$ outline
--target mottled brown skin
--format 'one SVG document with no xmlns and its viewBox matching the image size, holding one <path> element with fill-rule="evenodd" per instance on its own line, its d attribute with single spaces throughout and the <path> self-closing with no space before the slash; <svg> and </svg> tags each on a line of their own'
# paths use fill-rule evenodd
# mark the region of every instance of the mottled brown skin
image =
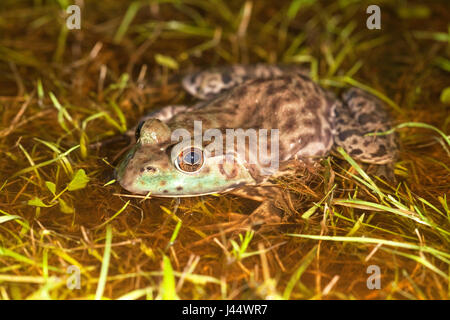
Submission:
<svg viewBox="0 0 450 320">
<path fill-rule="evenodd" d="M 169 139 L 171 132 L 181 128 L 193 133 L 194 121 L 201 121 L 203 130 L 212 129 L 224 130 L 230 128 L 279 130 L 279 155 L 280 165 L 289 160 L 298 159 L 309 162 L 327 155 L 334 146 L 341 146 L 354 158 L 363 162 L 378 164 L 392 163 L 396 156 L 397 148 L 393 135 L 377 136 L 367 136 L 368 133 L 390 130 L 387 114 L 381 101 L 359 89 L 353 88 L 345 93 L 342 101 L 335 98 L 334 94 L 323 89 L 315 83 L 299 69 L 264 65 L 254 66 L 235 66 L 197 73 L 187 76 L 183 81 L 183 85 L 187 91 L 201 99 L 209 99 L 191 107 L 183 106 L 169 106 L 144 118 L 145 122 L 140 129 L 139 139 L 131 154 L 120 164 L 118 179 L 123 187 L 134 193 L 146 193 L 150 191 L 155 196 L 192 196 L 214 192 L 235 191 L 252 188 L 263 183 L 280 172 L 262 173 L 263 166 L 259 163 L 253 164 L 247 163 L 248 156 L 231 166 L 224 166 L 212 160 L 201 169 L 197 177 L 198 183 L 190 177 L 186 181 L 183 175 L 176 175 L 168 151 L 173 143 Z M 154 173 L 166 171 L 172 174 L 161 177 Z M 134 183 L 142 176 L 146 177 L 145 183 Z M 173 179 L 181 179 L 180 185 L 173 184 Z M 216 178 L 212 180 L 205 180 L 208 176 Z"/>
<path fill-rule="evenodd" d="M 267 79 L 285 79 L 288 83 L 290 78 L 300 78 L 304 81 L 296 81 L 294 90 L 290 87 L 290 91 L 303 96 L 305 105 L 303 109 L 295 109 L 290 113 L 286 114 L 284 119 L 276 119 L 284 122 L 284 130 L 299 131 L 303 136 L 303 140 L 298 147 L 301 151 L 308 143 L 310 149 L 314 149 L 318 136 L 321 143 L 328 146 L 328 137 L 332 140 L 332 144 L 341 146 L 356 159 L 366 163 L 383 164 L 388 164 L 393 162 L 397 154 L 397 147 L 394 135 L 380 136 L 367 136 L 368 133 L 383 132 L 390 129 L 390 121 L 383 102 L 371 95 L 357 88 L 352 88 L 345 92 L 341 101 L 335 97 L 333 93 L 324 90 L 317 85 L 313 84 L 305 69 L 297 66 L 276 66 L 260 64 L 248 66 L 238 65 L 213 69 L 194 73 L 185 77 L 183 81 L 184 88 L 193 95 L 201 99 L 207 99 L 236 86 L 241 85 L 251 79 L 258 79 L 259 83 L 264 83 L 265 90 L 263 94 L 273 101 L 283 103 L 290 98 L 285 96 L 280 100 L 280 92 L 283 92 L 284 86 L 278 86 L 273 83 L 268 84 Z M 317 115 L 327 118 L 332 128 L 331 135 L 326 129 L 322 132 L 314 119 Z M 317 95 L 325 99 L 330 112 L 325 115 L 320 113 L 323 99 L 317 100 Z M 310 114 L 305 114 L 302 122 L 298 122 L 296 117 L 290 118 L 293 114 L 302 112 L 306 109 Z M 317 156 L 323 155 L 322 148 L 317 146 Z M 261 117 L 271 117 L 272 113 L 266 113 Z M 317 130 L 313 132 L 306 133 L 313 128 Z M 293 138 L 290 143 L 298 143 Z M 308 154 L 308 150 L 303 150 L 303 154 Z M 255 123 L 262 122 L 258 118 Z M 299 128 L 295 125 L 305 125 Z M 298 156 L 302 156 L 302 152 Z"/>
<path fill-rule="evenodd" d="M 322 89 L 316 84 L 307 78 L 295 74 L 271 79 L 259 79 L 249 80 L 245 84 L 234 88 L 211 101 L 205 106 L 195 109 L 195 112 L 182 112 L 167 121 L 167 125 L 173 130 L 177 128 L 193 129 L 193 120 L 202 120 L 204 130 L 211 128 L 232 128 L 279 129 L 279 135 L 280 162 L 294 157 L 307 158 L 325 155 L 333 146 L 332 121 L 332 110 L 334 101 L 328 100 Z"/>
<path fill-rule="evenodd" d="M 388 114 L 384 109 L 382 102 L 369 94 L 359 89 L 352 88 L 343 95 L 343 102 L 338 101 L 335 110 L 335 120 L 334 125 L 336 133 L 335 138 L 335 143 L 345 149 L 351 156 L 360 161 L 368 163 L 381 164 L 388 164 L 393 162 L 397 154 L 397 147 L 394 135 L 376 136 L 366 134 L 391 130 Z"/>
</svg>

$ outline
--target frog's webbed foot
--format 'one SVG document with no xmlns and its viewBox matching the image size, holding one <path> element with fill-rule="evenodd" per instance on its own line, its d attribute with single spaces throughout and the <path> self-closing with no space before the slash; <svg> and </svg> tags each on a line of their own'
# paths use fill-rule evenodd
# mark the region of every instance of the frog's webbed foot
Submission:
<svg viewBox="0 0 450 320">
<path fill-rule="evenodd" d="M 397 181 L 394 172 L 394 164 L 392 163 L 386 163 L 388 164 L 383 164 L 379 165 L 375 164 L 370 166 L 367 171 L 368 173 L 381 178 L 385 180 L 390 183 L 396 183 Z"/>
<path fill-rule="evenodd" d="M 391 129 L 389 118 L 383 103 L 375 97 L 357 88 L 352 88 L 342 95 L 344 103 L 337 102 L 335 106 L 334 122 L 335 130 L 335 141 L 336 145 L 340 146 L 355 159 L 366 163 L 385 166 L 383 175 L 388 178 L 393 175 L 387 171 L 392 169 L 392 164 L 395 160 L 397 156 L 398 150 L 394 134 L 382 135 L 368 135 L 368 134 L 384 132 Z"/>
<path fill-rule="evenodd" d="M 284 214 L 282 210 L 275 206 L 274 202 L 270 200 L 266 200 L 261 203 L 249 216 L 243 219 L 240 223 L 242 225 L 252 227 L 257 227 L 268 224 L 275 224 L 282 223 L 285 219 Z"/>
<path fill-rule="evenodd" d="M 267 224 L 275 224 L 284 222 L 287 218 L 285 211 L 276 206 L 277 201 L 287 202 L 284 199 L 286 195 L 278 186 L 251 186 L 247 187 L 241 188 L 232 191 L 231 194 L 256 201 L 261 202 L 257 208 L 249 215 L 244 217 L 239 223 L 240 225 L 250 227 L 255 227 Z"/>
</svg>

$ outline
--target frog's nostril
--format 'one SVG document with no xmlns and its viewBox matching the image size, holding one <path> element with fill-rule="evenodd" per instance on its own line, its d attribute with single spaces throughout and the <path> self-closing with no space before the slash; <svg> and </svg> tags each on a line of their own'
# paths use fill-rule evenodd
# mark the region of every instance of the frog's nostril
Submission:
<svg viewBox="0 0 450 320">
<path fill-rule="evenodd" d="M 146 166 L 142 168 L 141 167 L 141 172 L 155 173 L 158 170 L 155 167 L 151 166 Z"/>
</svg>

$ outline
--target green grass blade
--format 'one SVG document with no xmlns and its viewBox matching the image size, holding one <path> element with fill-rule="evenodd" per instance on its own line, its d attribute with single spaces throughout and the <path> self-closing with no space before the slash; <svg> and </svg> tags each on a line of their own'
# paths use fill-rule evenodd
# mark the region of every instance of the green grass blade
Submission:
<svg viewBox="0 0 450 320">
<path fill-rule="evenodd" d="M 104 253 L 99 280 L 95 296 L 95 299 L 98 300 L 102 299 L 104 290 L 106 284 L 110 259 L 111 250 L 112 234 L 112 229 L 110 225 L 107 225 L 106 230 L 106 235 Z"/>
</svg>

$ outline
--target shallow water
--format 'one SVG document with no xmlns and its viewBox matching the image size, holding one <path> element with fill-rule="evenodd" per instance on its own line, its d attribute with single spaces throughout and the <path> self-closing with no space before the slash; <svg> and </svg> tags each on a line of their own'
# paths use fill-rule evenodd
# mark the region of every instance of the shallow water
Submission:
<svg viewBox="0 0 450 320">
<path fill-rule="evenodd" d="M 336 154 L 322 162 L 322 167 L 307 173 L 300 168 L 296 174 L 276 181 L 287 197 L 274 203 L 289 217 L 285 223 L 257 228 L 244 253 L 255 253 L 247 257 L 238 254 L 245 228 L 236 223 L 254 209 L 259 203 L 228 195 L 180 199 L 138 199 L 130 197 L 116 182 L 105 186 L 111 179 L 116 156 L 126 145 L 118 144 L 99 150 L 86 149 L 87 144 L 115 135 L 133 126 L 140 116 L 163 105 L 195 102 L 179 86 L 181 75 L 198 68 L 237 63 L 309 63 L 314 80 L 338 93 L 347 85 L 358 83 L 386 96 L 390 102 L 389 110 L 394 123 L 419 122 L 431 125 L 448 135 L 450 106 L 442 93 L 449 84 L 449 64 L 448 25 L 450 10 L 446 1 L 423 2 L 417 1 L 384 3 L 381 7 L 381 30 L 369 30 L 366 26 L 368 2 L 341 2 L 313 1 L 296 11 L 295 1 L 263 1 L 233 2 L 183 1 L 141 6 L 133 16 L 132 2 L 90 2 L 82 9 L 81 30 L 66 30 L 63 11 L 58 5 L 29 1 L 2 1 L 0 19 L 0 213 L 21 217 L 0 223 L 0 246 L 33 261 L 19 258 L 14 254 L 0 254 L 0 271 L 8 279 L 0 285 L 2 298 L 23 298 L 40 294 L 45 272 L 39 262 L 48 261 L 50 275 L 66 275 L 66 268 L 73 264 L 82 266 L 81 290 L 68 290 L 64 285 L 50 289 L 50 297 L 59 299 L 89 297 L 95 293 L 104 250 L 107 225 L 112 227 L 112 251 L 104 297 L 117 298 L 134 290 L 149 287 L 158 295 L 161 275 L 150 272 L 164 272 L 163 256 L 168 256 L 174 271 L 181 272 L 191 265 L 194 274 L 213 277 L 217 282 L 183 281 L 176 289 L 177 296 L 186 299 L 253 299 L 279 295 L 286 298 L 361 299 L 448 299 L 448 263 L 442 257 L 449 254 L 449 146 L 436 130 L 419 128 L 399 128 L 400 156 L 395 168 L 397 184 L 387 185 L 375 179 L 386 198 L 382 199 L 343 158 Z M 362 237 L 380 239 L 431 247 L 440 253 L 363 242 Z M 366 285 L 368 265 L 380 265 L 382 284 L 380 290 L 369 290 Z M 80 168 L 90 177 L 85 187 L 71 191 L 65 189 Z M 287 234 L 354 237 L 351 242 L 297 238 Z M 306 270 L 288 296 L 285 290 L 290 280 L 302 264 Z M 338 202 L 351 197 L 367 203 L 361 204 Z M 434 269 L 414 259 L 423 255 Z M 328 291 L 323 291 L 336 275 L 339 279 Z M 17 281 L 20 276 L 33 276 L 35 280 Z M 132 18 L 129 26 L 124 18 L 127 11 Z"/>
</svg>

